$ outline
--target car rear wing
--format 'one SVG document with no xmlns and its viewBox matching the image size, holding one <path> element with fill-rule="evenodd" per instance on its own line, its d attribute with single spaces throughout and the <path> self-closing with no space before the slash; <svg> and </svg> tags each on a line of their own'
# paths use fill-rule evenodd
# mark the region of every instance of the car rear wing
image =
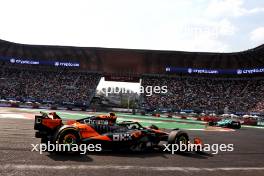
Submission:
<svg viewBox="0 0 264 176">
<path fill-rule="evenodd" d="M 47 113 L 43 112 L 40 112 L 41 115 L 35 115 L 35 119 L 34 128 L 36 130 L 42 130 L 53 129 L 58 127 L 62 125 L 62 121 L 61 118 L 56 118 L 54 119 L 49 117 Z"/>
</svg>

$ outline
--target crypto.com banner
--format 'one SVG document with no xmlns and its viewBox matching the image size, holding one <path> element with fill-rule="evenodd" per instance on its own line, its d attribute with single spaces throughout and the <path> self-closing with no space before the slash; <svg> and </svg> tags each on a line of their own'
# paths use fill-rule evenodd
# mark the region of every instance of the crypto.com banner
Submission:
<svg viewBox="0 0 264 176">
<path fill-rule="evenodd" d="M 0 60 L 14 64 L 29 65 L 49 65 L 59 67 L 59 66 L 64 67 L 80 67 L 80 63 L 79 62 L 65 61 L 61 61 L 51 60 L 53 61 L 47 60 L 39 60 L 30 58 L 26 58 L 10 57 L 1 57 L 0 55 Z"/>
<path fill-rule="evenodd" d="M 248 74 L 253 74 L 264 73 L 264 68 L 260 68 L 242 69 L 212 69 L 194 68 L 186 68 L 170 67 L 166 67 L 166 72 L 171 73 L 177 73 L 194 74 L 231 74 L 235 75 Z"/>
</svg>

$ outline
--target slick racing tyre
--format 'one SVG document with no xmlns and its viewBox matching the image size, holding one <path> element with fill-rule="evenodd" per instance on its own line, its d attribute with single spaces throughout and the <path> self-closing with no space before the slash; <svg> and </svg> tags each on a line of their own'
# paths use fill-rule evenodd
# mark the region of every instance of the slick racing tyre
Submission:
<svg viewBox="0 0 264 176">
<path fill-rule="evenodd" d="M 80 138 L 77 132 L 73 130 L 64 130 L 58 135 L 57 142 L 58 144 L 62 144 L 64 145 L 60 145 L 64 147 L 63 150 L 57 152 L 62 153 L 74 153 L 76 154 L 80 152 L 79 149 L 80 142 Z"/>
<path fill-rule="evenodd" d="M 240 129 L 241 127 L 241 123 L 239 122 L 232 121 L 230 125 L 230 128 L 236 129 Z"/>
<path fill-rule="evenodd" d="M 236 129 L 240 129 L 241 127 L 241 123 L 239 121 L 238 124 L 236 127 Z"/>
<path fill-rule="evenodd" d="M 180 148 L 180 144 L 182 144 L 186 145 L 186 149 L 182 150 L 178 150 L 177 152 L 179 153 L 182 152 L 186 152 L 188 151 L 187 147 L 188 149 L 187 145 L 189 144 L 189 138 L 188 134 L 184 131 L 179 130 L 175 130 L 171 132 L 170 133 L 168 137 L 168 144 L 177 144 Z"/>
<path fill-rule="evenodd" d="M 214 122 L 211 121 L 207 123 L 209 124 L 207 125 L 212 126 L 214 126 L 218 123 Z"/>
</svg>

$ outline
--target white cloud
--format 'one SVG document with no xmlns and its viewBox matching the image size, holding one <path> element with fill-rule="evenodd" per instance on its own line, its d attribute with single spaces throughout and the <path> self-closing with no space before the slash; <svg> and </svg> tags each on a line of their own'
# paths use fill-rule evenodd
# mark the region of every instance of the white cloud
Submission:
<svg viewBox="0 0 264 176">
<path fill-rule="evenodd" d="M 196 36 L 203 35 L 208 35 L 211 37 L 215 38 L 219 38 L 223 36 L 230 36 L 234 35 L 237 30 L 237 28 L 227 19 L 223 19 L 218 21 L 214 20 L 204 19 L 198 18 L 196 18 L 192 20 L 189 20 L 186 26 L 190 27 L 188 32 L 191 33 L 198 35 Z"/>
<path fill-rule="evenodd" d="M 191 20 L 185 20 L 189 22 L 181 23 L 182 27 L 175 32 L 181 35 L 177 35 L 171 36 L 171 32 L 162 31 L 158 32 L 164 34 L 162 39 L 159 39 L 161 43 L 165 43 L 160 46 L 168 48 L 172 46 L 180 50 L 189 51 L 197 51 L 220 52 L 224 52 L 230 50 L 230 46 L 221 38 L 226 37 L 231 37 L 236 33 L 237 29 L 229 20 L 225 19 L 217 21 L 208 20 L 204 19 L 195 18 Z M 173 27 L 164 26 L 165 30 L 169 28 L 172 30 Z"/>
<path fill-rule="evenodd" d="M 264 42 L 264 27 L 260 27 L 254 30 L 250 33 L 250 37 L 251 41 L 257 44 L 263 44 Z"/>
<path fill-rule="evenodd" d="M 238 17 L 246 15 L 255 14 L 255 13 L 264 12 L 264 7 L 259 7 L 251 9 L 247 9 L 243 7 L 244 3 L 244 1 L 242 0 L 212 0 L 209 4 L 205 12 L 205 15 L 209 17 Z"/>
</svg>

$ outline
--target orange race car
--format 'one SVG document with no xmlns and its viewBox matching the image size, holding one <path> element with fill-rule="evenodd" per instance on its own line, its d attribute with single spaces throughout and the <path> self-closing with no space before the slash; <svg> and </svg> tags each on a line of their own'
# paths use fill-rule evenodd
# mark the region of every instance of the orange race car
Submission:
<svg viewBox="0 0 264 176">
<path fill-rule="evenodd" d="M 61 118 L 54 112 L 48 114 L 41 112 L 41 115 L 36 115 L 34 129 L 37 130 L 35 135 L 37 138 L 41 138 L 41 143 L 74 144 L 80 145 L 81 144 L 101 144 L 103 149 L 120 150 L 124 149 L 135 150 L 144 150 L 148 148 L 152 148 L 158 145 L 160 141 L 165 141 L 169 144 L 176 144 L 183 143 L 187 144 L 189 141 L 189 137 L 187 133 L 178 129 L 175 129 L 168 133 L 164 131 L 159 130 L 155 125 L 148 127 L 144 127 L 140 124 L 138 122 L 126 121 L 119 123 L 115 122 L 117 118 L 114 113 L 110 113 L 110 115 L 93 116 L 77 120 L 69 120 L 64 124 Z M 195 139 L 195 143 L 199 143 L 202 141 Z"/>
</svg>

